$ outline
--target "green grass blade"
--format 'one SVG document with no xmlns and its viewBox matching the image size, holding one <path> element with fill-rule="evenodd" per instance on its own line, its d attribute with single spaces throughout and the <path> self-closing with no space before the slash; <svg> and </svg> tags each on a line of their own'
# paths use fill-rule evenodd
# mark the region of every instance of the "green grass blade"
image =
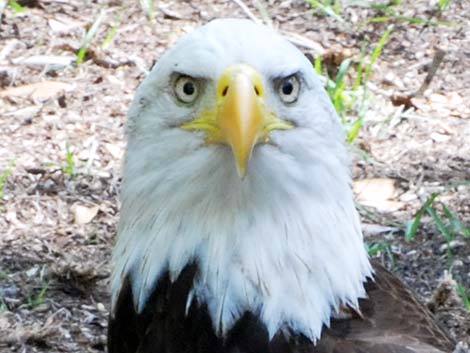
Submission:
<svg viewBox="0 0 470 353">
<path fill-rule="evenodd" d="M 119 18 L 118 16 L 114 22 L 115 23 L 108 32 L 101 46 L 102 49 L 105 49 L 110 45 L 117 33 L 121 20 L 120 16 Z"/>
<path fill-rule="evenodd" d="M 365 85 L 368 81 L 372 72 L 373 65 L 374 65 L 378 58 L 381 54 L 385 45 L 389 38 L 393 30 L 393 26 L 389 26 L 387 30 L 385 32 L 380 39 L 371 56 L 370 62 L 367 67 L 365 71 L 364 78 L 364 83 Z"/>
<path fill-rule="evenodd" d="M 435 200 L 439 195 L 439 193 L 433 193 L 426 201 L 422 207 L 418 210 L 414 219 L 407 223 L 405 231 L 405 241 L 408 242 L 414 240 L 422 218 L 426 210 L 426 208 L 431 206 Z"/>
<path fill-rule="evenodd" d="M 434 27 L 441 26 L 457 27 L 459 24 L 454 22 L 448 21 L 441 21 L 443 20 L 435 21 L 430 21 L 427 19 L 422 19 L 422 18 L 402 16 L 395 15 L 393 16 L 380 16 L 369 19 L 365 22 L 366 24 L 371 23 L 383 23 L 391 21 L 399 22 L 403 22 L 411 24 L 421 25 L 425 25 Z"/>
<path fill-rule="evenodd" d="M 378 255 L 380 252 L 385 251 L 390 247 L 390 244 L 386 243 L 374 243 L 370 244 L 366 244 L 366 248 L 369 255 L 370 256 L 372 257 Z"/>
<path fill-rule="evenodd" d="M 366 243 L 365 245 L 369 256 L 373 257 L 378 255 L 382 252 L 384 252 L 387 256 L 393 268 L 394 266 L 395 268 L 395 260 L 390 243 L 374 243 L 370 244 L 370 245 Z"/>
<path fill-rule="evenodd" d="M 318 75 L 322 75 L 322 60 L 323 60 L 321 55 L 319 55 L 315 58 L 314 62 L 314 66 L 315 70 L 316 71 Z"/>
<path fill-rule="evenodd" d="M 349 58 L 344 60 L 343 61 L 338 70 L 338 72 L 336 76 L 336 81 L 335 79 L 336 86 L 340 86 L 344 81 L 344 79 L 351 66 L 351 64 L 352 60 Z"/>
<path fill-rule="evenodd" d="M 347 143 L 350 144 L 351 144 L 354 142 L 358 135 L 363 124 L 363 118 L 361 117 L 356 120 L 351 128 L 348 133 L 347 139 Z"/>
<path fill-rule="evenodd" d="M 91 42 L 97 33 L 100 26 L 105 17 L 106 13 L 106 11 L 102 10 L 100 14 L 88 31 L 83 41 L 77 54 L 77 65 L 81 64 L 84 60 L 86 55 L 86 53 Z"/>
<path fill-rule="evenodd" d="M 42 304 L 45 300 L 45 296 L 47 291 L 49 288 L 49 283 L 45 283 L 38 294 L 34 296 L 30 296 L 28 299 L 28 307 L 31 309 L 33 309 L 37 307 Z"/>
<path fill-rule="evenodd" d="M 442 205 L 443 211 L 447 219 L 448 219 L 453 230 L 464 235 L 466 237 L 470 237 L 470 228 L 466 228 L 452 212 L 443 204 Z"/>
<path fill-rule="evenodd" d="M 391 0 L 384 4 L 379 4 L 373 3 L 368 6 L 367 6 L 376 11 L 383 11 L 392 10 L 390 9 L 394 6 L 400 5 L 402 2 L 402 0 Z"/>
<path fill-rule="evenodd" d="M 73 153 L 70 149 L 67 143 L 66 148 L 66 164 L 61 168 L 64 173 L 73 178 L 76 174 L 74 158 Z"/>
<path fill-rule="evenodd" d="M 458 23 L 453 22 L 449 21 L 431 21 L 427 19 L 424 19 L 415 17 L 397 16 L 396 19 L 405 22 L 412 24 L 425 25 L 434 27 L 441 26 L 446 26 L 453 27 L 458 26 Z"/>
<path fill-rule="evenodd" d="M 439 231 L 443 234 L 446 239 L 447 243 L 455 239 L 455 234 L 445 225 L 443 221 L 437 213 L 436 209 L 435 208 L 431 206 L 427 206 L 426 208 L 426 212 L 431 216 L 435 223 Z"/>
<path fill-rule="evenodd" d="M 343 18 L 336 13 L 334 9 L 330 6 L 327 6 L 320 2 L 316 0 L 308 0 L 308 2 L 311 6 L 316 8 L 320 10 L 325 14 L 335 19 L 340 22 L 345 22 Z"/>
<path fill-rule="evenodd" d="M 337 112 L 340 116 L 344 123 L 345 101 L 344 93 L 345 87 L 345 77 L 351 66 L 352 59 L 345 59 L 341 64 L 338 70 L 334 84 L 333 89 L 329 91 L 330 97 Z"/>
<path fill-rule="evenodd" d="M 445 10 L 450 7 L 451 0 L 439 0 L 438 5 L 438 9 L 441 11 Z"/>
<path fill-rule="evenodd" d="M 17 13 L 23 13 L 25 10 L 25 8 L 16 1 L 14 0 L 9 0 L 8 3 L 9 6 Z"/>
<path fill-rule="evenodd" d="M 451 3 L 451 0 L 439 0 L 438 7 L 440 11 L 445 10 L 450 7 Z"/>
<path fill-rule="evenodd" d="M 15 161 L 11 161 L 8 167 L 0 176 L 0 200 L 3 199 L 4 195 L 4 189 L 6 182 L 8 178 L 11 173 L 12 169 L 15 165 Z"/>
<path fill-rule="evenodd" d="M 468 312 L 470 312 L 470 296 L 467 292 L 465 288 L 459 282 L 457 285 L 457 292 L 459 296 L 460 296 L 465 307 Z"/>
<path fill-rule="evenodd" d="M 433 23 L 431 22 L 430 22 L 426 19 L 424 19 L 416 17 L 398 16 L 396 16 L 395 19 L 400 21 L 405 22 L 412 24 L 425 24 L 429 25 Z"/>
<path fill-rule="evenodd" d="M 384 23 L 390 21 L 391 17 L 387 16 L 377 16 L 379 17 L 374 17 L 370 19 L 368 19 L 366 23 Z"/>
<path fill-rule="evenodd" d="M 105 39 L 102 44 L 102 49 L 106 49 L 110 44 L 114 38 L 117 32 L 117 26 L 113 26 L 108 33 Z"/>
<path fill-rule="evenodd" d="M 363 44 L 361 48 L 361 52 L 358 65 L 356 78 L 355 79 L 352 90 L 356 92 L 360 86 L 361 85 L 364 71 L 364 64 L 366 55 L 366 51 L 367 45 Z"/>
</svg>

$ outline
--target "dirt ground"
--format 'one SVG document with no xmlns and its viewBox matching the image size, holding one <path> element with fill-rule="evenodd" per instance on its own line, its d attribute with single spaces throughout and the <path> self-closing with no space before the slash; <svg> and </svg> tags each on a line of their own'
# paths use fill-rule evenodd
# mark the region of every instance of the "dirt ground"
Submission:
<svg viewBox="0 0 470 353">
<path fill-rule="evenodd" d="M 432 193 L 439 192 L 437 211 L 442 212 L 444 204 L 463 224 L 470 225 L 470 8 L 467 0 L 455 1 L 442 13 L 436 12 L 437 1 L 414 1 L 397 8 L 401 17 L 416 17 L 448 24 L 429 25 L 396 19 L 383 23 L 366 23 L 367 19 L 382 15 L 377 8 L 354 6 L 342 7 L 341 20 L 324 16 L 301 1 L 155 1 L 154 19 L 150 19 L 137 2 L 113 0 L 27 0 L 24 12 L 18 13 L 8 6 L 4 9 L 0 24 L 0 175 L 9 174 L 1 190 L 0 215 L 0 352 L 105 352 L 109 295 L 108 291 L 109 263 L 119 210 L 120 165 L 125 144 L 123 134 L 127 110 L 137 86 L 160 55 L 181 35 L 214 18 L 255 16 L 262 21 L 271 23 L 313 58 L 321 54 L 333 72 L 344 58 L 358 56 L 365 42 L 377 43 L 389 24 L 394 24 L 392 35 L 376 63 L 368 86 L 370 102 L 364 125 L 352 147 L 354 180 L 367 243 L 383 246 L 376 256 L 416 291 L 435 313 L 438 320 L 456 340 L 470 343 L 470 313 L 456 292 L 458 286 L 470 292 L 470 239 L 458 233 L 449 245 L 435 221 L 426 214 L 413 242 L 404 242 L 404 227 Z M 438 50 L 446 52 L 444 58 L 428 88 L 412 100 L 409 109 L 392 103 L 392 97 L 416 91 L 424 81 Z M 102 21 L 83 63 L 76 66 L 76 54 L 88 30 L 101 13 Z M 112 40 L 104 39 L 115 30 Z"/>
</svg>

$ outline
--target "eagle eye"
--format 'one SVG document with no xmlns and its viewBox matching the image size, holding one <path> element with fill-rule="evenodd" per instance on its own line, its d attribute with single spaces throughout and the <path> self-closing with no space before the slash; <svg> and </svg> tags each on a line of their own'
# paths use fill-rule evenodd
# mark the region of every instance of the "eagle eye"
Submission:
<svg viewBox="0 0 470 353">
<path fill-rule="evenodd" d="M 300 83 L 296 75 L 291 75 L 281 80 L 278 87 L 278 93 L 280 98 L 283 102 L 288 104 L 296 101 L 298 97 L 300 89 Z"/>
<path fill-rule="evenodd" d="M 198 87 L 197 83 L 195 79 L 189 76 L 182 75 L 176 79 L 174 86 L 174 91 L 176 98 L 180 101 L 184 103 L 193 103 L 198 95 Z"/>
</svg>

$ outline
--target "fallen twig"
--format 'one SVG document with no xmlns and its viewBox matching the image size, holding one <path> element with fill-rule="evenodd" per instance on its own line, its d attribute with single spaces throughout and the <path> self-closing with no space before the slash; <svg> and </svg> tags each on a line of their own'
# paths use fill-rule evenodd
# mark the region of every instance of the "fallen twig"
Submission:
<svg viewBox="0 0 470 353">
<path fill-rule="evenodd" d="M 436 73 L 439 66 L 443 60 L 446 53 L 443 49 L 438 49 L 435 54 L 432 62 L 428 70 L 428 73 L 423 82 L 421 86 L 415 92 L 408 94 L 396 95 L 392 95 L 391 98 L 393 105 L 397 106 L 404 105 L 407 109 L 413 107 L 417 107 L 413 104 L 412 99 L 417 97 L 423 94 L 424 92 L 429 86 Z"/>
<path fill-rule="evenodd" d="M 258 24 L 262 24 L 262 21 L 255 16 L 254 14 L 242 0 L 232 0 L 233 2 L 239 6 L 248 17 L 256 23 Z"/>
<path fill-rule="evenodd" d="M 303 36 L 296 33 L 284 31 L 282 33 L 286 39 L 287 39 L 292 43 L 295 45 L 311 50 L 316 54 L 318 55 L 322 55 L 325 53 L 325 49 L 318 43 L 311 40 Z"/>
<path fill-rule="evenodd" d="M 438 49 L 434 56 L 433 60 L 429 68 L 428 73 L 423 83 L 419 89 L 414 93 L 414 96 L 419 96 L 423 94 L 424 92 L 429 86 L 436 73 L 439 66 L 443 60 L 444 57 L 446 53 L 443 49 Z"/>
</svg>

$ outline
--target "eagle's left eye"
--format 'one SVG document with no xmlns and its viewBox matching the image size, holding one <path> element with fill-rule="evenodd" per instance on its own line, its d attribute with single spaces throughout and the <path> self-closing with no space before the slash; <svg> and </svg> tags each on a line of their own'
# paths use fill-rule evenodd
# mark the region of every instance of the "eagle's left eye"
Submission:
<svg viewBox="0 0 470 353">
<path fill-rule="evenodd" d="M 278 88 L 278 92 L 279 96 L 284 103 L 292 103 L 296 101 L 298 97 L 300 89 L 300 83 L 298 79 L 294 74 L 283 79 L 279 83 Z"/>
<path fill-rule="evenodd" d="M 177 99 L 184 103 L 190 103 L 194 102 L 198 95 L 198 87 L 197 83 L 195 79 L 189 76 L 184 76 L 184 75 L 177 78 L 174 85 L 174 89 L 175 95 Z"/>
</svg>

